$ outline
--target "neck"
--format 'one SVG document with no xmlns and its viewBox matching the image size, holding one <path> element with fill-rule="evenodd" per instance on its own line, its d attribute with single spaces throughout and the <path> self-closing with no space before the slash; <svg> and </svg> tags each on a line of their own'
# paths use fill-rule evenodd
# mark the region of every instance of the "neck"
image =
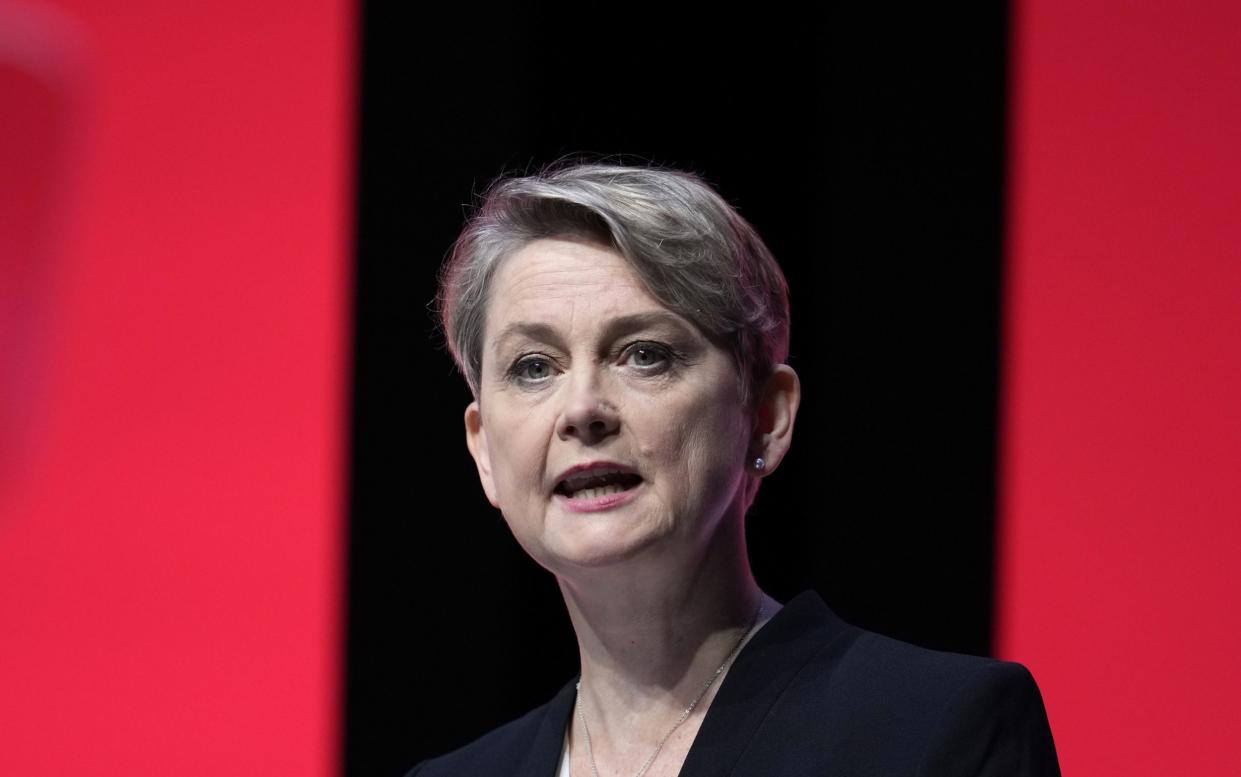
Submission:
<svg viewBox="0 0 1241 777">
<path fill-rule="evenodd" d="M 696 558 L 671 558 L 650 552 L 609 569 L 585 570 L 584 574 L 558 578 L 579 643 L 582 693 L 605 724 L 632 725 L 638 720 L 664 726 L 668 715 L 685 709 L 732 651 L 751 624 L 763 595 L 753 578 L 746 554 L 743 523 L 738 515 L 721 523 L 711 543 Z M 777 606 L 769 600 L 763 614 L 769 617 Z"/>
</svg>

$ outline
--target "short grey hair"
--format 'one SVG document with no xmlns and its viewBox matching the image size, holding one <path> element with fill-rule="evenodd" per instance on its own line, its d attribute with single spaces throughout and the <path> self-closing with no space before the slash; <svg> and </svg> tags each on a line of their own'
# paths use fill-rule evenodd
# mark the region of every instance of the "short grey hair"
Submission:
<svg viewBox="0 0 1241 777">
<path fill-rule="evenodd" d="M 448 347 L 477 399 L 480 387 L 484 331 L 492 281 L 502 260 L 536 239 L 562 237 L 586 238 L 615 250 L 628 261 L 649 292 L 666 307 L 692 322 L 709 338 L 732 350 L 746 402 L 788 354 L 789 328 L 788 288 L 782 271 L 754 228 L 697 175 L 662 168 L 579 163 L 553 167 L 531 176 L 501 178 L 488 188 L 455 244 L 441 272 L 438 310 Z"/>
</svg>

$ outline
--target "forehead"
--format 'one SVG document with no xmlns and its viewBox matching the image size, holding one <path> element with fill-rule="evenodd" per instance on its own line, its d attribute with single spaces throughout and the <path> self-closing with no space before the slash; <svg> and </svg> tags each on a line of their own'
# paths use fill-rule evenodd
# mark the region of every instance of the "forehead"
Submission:
<svg viewBox="0 0 1241 777">
<path fill-rule="evenodd" d="M 653 310 L 667 310 L 645 287 L 626 259 L 613 250 L 593 243 L 558 238 L 533 241 L 502 261 L 492 285 L 493 290 L 486 319 L 486 331 L 488 341 L 508 323 L 519 320 L 538 320 L 569 330 L 601 323 L 612 317 Z"/>
</svg>

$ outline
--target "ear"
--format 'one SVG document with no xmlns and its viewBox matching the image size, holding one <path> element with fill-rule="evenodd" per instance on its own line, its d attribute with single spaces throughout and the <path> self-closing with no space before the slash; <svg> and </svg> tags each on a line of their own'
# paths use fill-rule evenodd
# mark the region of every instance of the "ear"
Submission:
<svg viewBox="0 0 1241 777">
<path fill-rule="evenodd" d="M 467 446 L 476 464 L 483 489 L 490 503 L 495 507 L 499 507 L 496 497 L 494 481 L 492 476 L 490 458 L 483 421 L 478 403 L 474 401 L 467 406 L 464 416 Z"/>
<path fill-rule="evenodd" d="M 763 388 L 756 405 L 755 426 L 751 442 L 751 461 L 756 457 L 763 457 L 765 465 L 761 471 L 750 470 L 757 476 L 765 476 L 776 469 L 791 445 L 793 429 L 800 400 L 800 381 L 795 371 L 787 365 L 781 364 L 776 366 Z"/>
</svg>

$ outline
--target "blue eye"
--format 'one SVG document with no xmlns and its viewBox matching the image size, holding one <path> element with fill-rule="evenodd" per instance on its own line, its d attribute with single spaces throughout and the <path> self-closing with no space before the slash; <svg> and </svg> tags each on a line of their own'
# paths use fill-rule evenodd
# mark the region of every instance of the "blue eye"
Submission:
<svg viewBox="0 0 1241 777">
<path fill-rule="evenodd" d="M 671 366 L 672 355 L 668 348 L 652 343 L 638 343 L 631 346 L 626 352 L 626 361 L 631 365 L 647 373 L 656 373 L 661 372 Z"/>
<path fill-rule="evenodd" d="M 553 376 L 553 367 L 550 361 L 545 357 L 533 355 L 522 358 L 515 363 L 510 370 L 510 375 L 520 381 L 530 383 L 539 383 Z"/>
</svg>

